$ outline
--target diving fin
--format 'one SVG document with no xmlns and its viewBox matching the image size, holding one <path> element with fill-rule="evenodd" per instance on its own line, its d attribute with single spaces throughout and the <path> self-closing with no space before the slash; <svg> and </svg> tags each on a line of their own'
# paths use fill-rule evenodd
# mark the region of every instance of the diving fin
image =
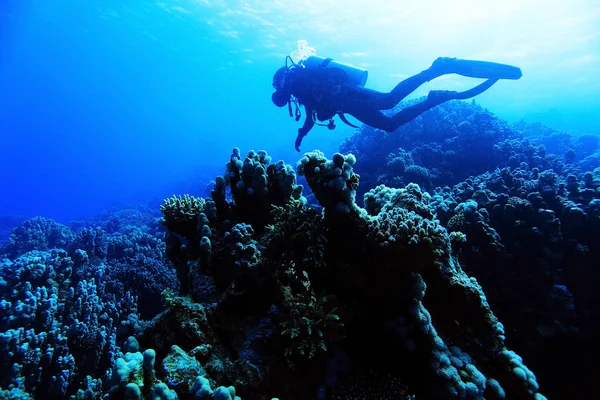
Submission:
<svg viewBox="0 0 600 400">
<path fill-rule="evenodd" d="M 484 61 L 441 57 L 435 60 L 432 65 L 432 69 L 445 74 L 455 73 L 466 77 L 490 79 L 503 79 L 518 80 L 523 76 L 520 68 L 506 64 Z"/>
</svg>

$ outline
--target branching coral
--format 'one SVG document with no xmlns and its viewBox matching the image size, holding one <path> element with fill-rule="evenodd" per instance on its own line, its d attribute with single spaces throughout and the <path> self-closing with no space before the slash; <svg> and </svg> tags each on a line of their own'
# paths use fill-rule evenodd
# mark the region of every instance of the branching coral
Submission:
<svg viewBox="0 0 600 400">
<path fill-rule="evenodd" d="M 280 324 L 281 334 L 286 342 L 285 357 L 292 369 L 297 362 L 303 362 L 307 359 L 311 359 L 321 352 L 327 351 L 327 344 L 343 339 L 342 329 L 344 325 L 340 320 L 338 313 L 338 304 L 335 296 L 323 294 L 318 295 L 313 291 L 307 272 L 300 273 L 291 267 L 277 275 L 280 277 L 279 285 L 283 299 L 281 306 L 283 320 Z"/>
<path fill-rule="evenodd" d="M 279 323 L 285 344 L 284 354 L 289 366 L 311 359 L 321 352 L 326 351 L 328 345 L 341 339 L 343 325 L 338 314 L 340 305 L 335 296 L 322 291 L 316 292 L 312 286 L 309 276 L 321 277 L 319 269 L 325 267 L 326 233 L 320 217 L 314 209 L 308 208 L 300 202 L 293 202 L 281 207 L 273 206 L 274 225 L 268 227 L 268 232 L 264 239 L 266 244 L 265 255 L 271 269 L 275 271 L 278 287 L 282 298 Z"/>
<path fill-rule="evenodd" d="M 192 239 L 195 233 L 200 213 L 204 211 L 207 202 L 202 198 L 194 197 L 186 194 L 183 196 L 174 196 L 165 200 L 160 209 L 164 219 L 160 221 L 170 231 L 178 234 L 190 240 Z"/>
<path fill-rule="evenodd" d="M 324 250 L 327 245 L 326 231 L 319 214 L 313 209 L 307 207 L 300 202 L 294 202 L 280 207 L 274 206 L 272 212 L 274 224 L 269 226 L 264 240 L 266 244 L 266 257 L 270 263 L 293 263 L 311 269 L 325 266 Z"/>
</svg>

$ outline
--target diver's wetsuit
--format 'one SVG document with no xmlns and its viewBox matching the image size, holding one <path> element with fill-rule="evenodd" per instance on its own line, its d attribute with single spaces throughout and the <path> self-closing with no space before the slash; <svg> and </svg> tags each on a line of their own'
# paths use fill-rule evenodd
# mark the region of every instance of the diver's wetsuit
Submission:
<svg viewBox="0 0 600 400">
<path fill-rule="evenodd" d="M 346 73 L 339 68 L 325 68 L 309 69 L 301 67 L 292 68 L 286 74 L 285 80 L 280 92 L 294 96 L 305 107 L 306 117 L 303 125 L 298 131 L 295 147 L 298 152 L 302 140 L 315 124 L 314 112 L 318 121 L 325 121 L 340 113 L 350 114 L 364 124 L 390 132 L 409 122 L 424 112 L 449 100 L 465 99 L 478 95 L 492 86 L 499 78 L 491 78 L 471 89 L 463 92 L 445 91 L 431 91 L 425 100 L 403 109 L 391 116 L 386 115 L 380 110 L 390 110 L 421 85 L 442 75 L 461 72 L 449 67 L 446 61 L 457 59 L 439 58 L 427 69 L 402 81 L 390 93 L 384 93 L 358 86 L 348 84 Z M 518 77 L 508 79 L 518 79 L 521 71 L 512 66 L 518 71 Z"/>
<path fill-rule="evenodd" d="M 344 89 L 351 87 L 346 84 L 347 80 L 346 73 L 340 69 L 336 68 L 321 68 L 317 69 L 295 68 L 287 73 L 285 87 L 285 91 L 294 96 L 305 109 L 306 116 L 303 127 L 298 130 L 307 133 L 311 130 L 315 123 L 313 115 L 316 111 L 316 118 L 320 121 L 324 121 L 335 116 L 338 110 L 338 103 L 342 98 Z"/>
<path fill-rule="evenodd" d="M 427 70 L 400 83 L 389 93 L 383 93 L 361 87 L 349 86 L 344 86 L 340 96 L 335 97 L 335 101 L 343 112 L 353 116 L 364 124 L 390 132 L 394 131 L 404 124 L 412 120 L 424 112 L 438 105 L 450 100 L 465 99 L 478 95 L 492 86 L 498 79 L 489 79 L 469 90 L 463 92 L 441 91 L 431 91 L 426 99 L 416 104 L 405 108 L 390 116 L 384 114 L 380 110 L 388 110 L 393 108 L 420 85 L 436 77 L 430 77 Z"/>
</svg>

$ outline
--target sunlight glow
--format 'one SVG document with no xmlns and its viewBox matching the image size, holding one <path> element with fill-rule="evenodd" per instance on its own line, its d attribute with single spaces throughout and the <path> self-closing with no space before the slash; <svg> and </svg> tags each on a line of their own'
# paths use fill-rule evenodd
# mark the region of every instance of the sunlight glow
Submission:
<svg viewBox="0 0 600 400">
<path fill-rule="evenodd" d="M 596 101 L 600 109 L 600 94 L 595 83 L 600 73 L 598 58 L 600 51 L 600 3 L 596 0 L 574 0 L 569 2 L 553 0 L 504 0 L 500 2 L 488 0 L 460 0 L 449 2 L 438 0 L 420 0 L 397 2 L 385 0 L 350 0 L 342 3 L 338 1 L 308 0 L 241 1 L 225 0 L 172 0 L 155 4 L 172 12 L 187 13 L 190 17 L 206 23 L 206 14 L 214 16 L 209 22 L 214 25 L 217 40 L 233 46 L 253 49 L 252 61 L 269 59 L 278 62 L 294 48 L 297 39 L 306 39 L 318 54 L 340 59 L 371 70 L 368 86 L 378 90 L 389 90 L 402 76 L 409 76 L 426 68 L 439 56 L 478 59 L 518 65 L 524 74 L 518 85 L 511 82 L 503 84 L 504 90 L 495 90 L 482 96 L 490 103 L 508 104 L 492 93 L 506 94 L 509 89 L 515 105 L 543 99 L 550 106 L 556 107 L 552 99 L 564 99 L 569 96 L 590 96 L 588 103 Z M 458 89 L 473 84 L 458 77 L 441 80 L 446 87 Z M 424 86 L 415 95 L 424 95 L 432 87 Z M 238 64 L 248 63 L 246 58 L 239 58 Z M 557 97 L 557 86 L 563 92 Z"/>
</svg>

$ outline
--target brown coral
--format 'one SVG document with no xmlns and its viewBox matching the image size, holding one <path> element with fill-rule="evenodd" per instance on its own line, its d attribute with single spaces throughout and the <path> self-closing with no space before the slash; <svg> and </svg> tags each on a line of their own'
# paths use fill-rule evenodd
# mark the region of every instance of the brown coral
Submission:
<svg viewBox="0 0 600 400">
<path fill-rule="evenodd" d="M 169 231 L 179 234 L 189 239 L 193 237 L 195 233 L 199 215 L 205 210 L 206 202 L 203 198 L 196 197 L 186 194 L 183 196 L 173 196 L 164 200 L 164 203 L 160 206 L 160 210 L 163 215 L 163 219 L 159 222 L 166 226 Z"/>
</svg>

